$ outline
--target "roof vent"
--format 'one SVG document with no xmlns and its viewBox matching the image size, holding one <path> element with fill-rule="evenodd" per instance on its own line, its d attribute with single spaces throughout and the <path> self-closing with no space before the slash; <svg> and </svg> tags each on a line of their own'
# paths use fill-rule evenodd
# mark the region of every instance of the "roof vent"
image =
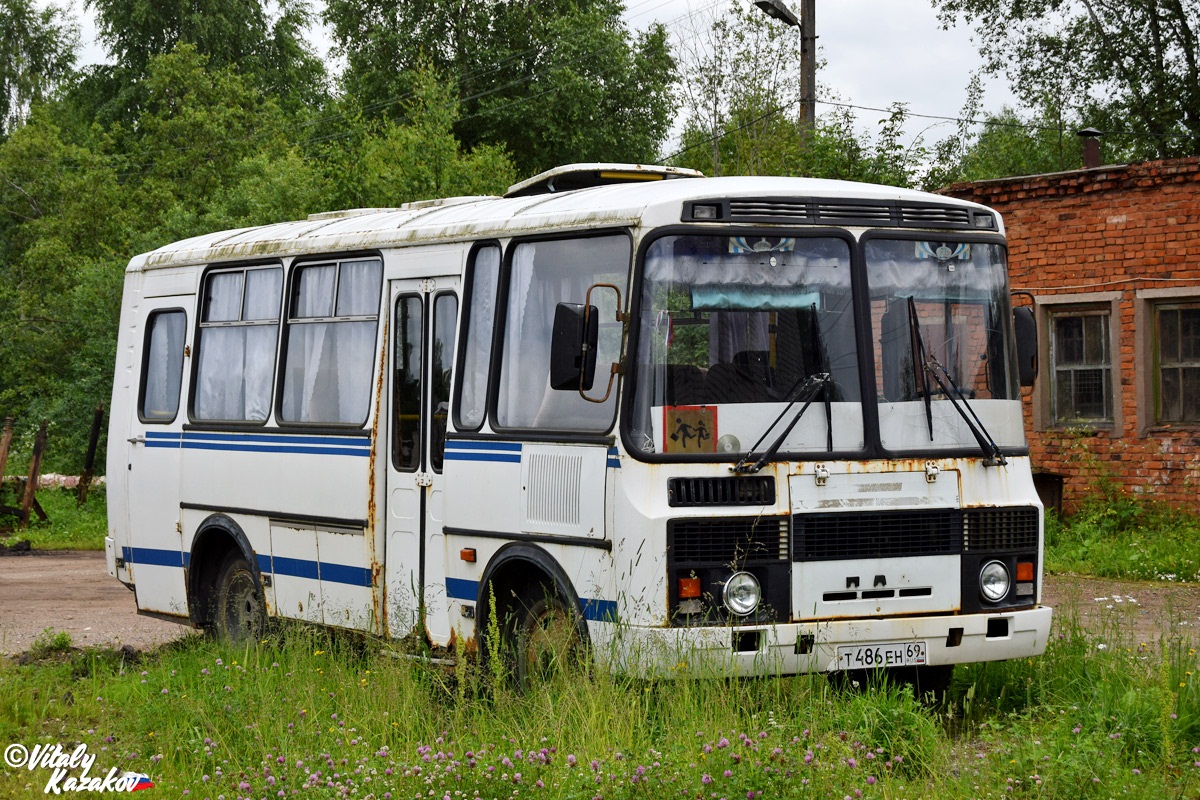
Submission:
<svg viewBox="0 0 1200 800">
<path fill-rule="evenodd" d="M 582 163 L 556 167 L 512 186 L 504 196 L 511 198 L 561 192 L 585 188 L 622 183 L 657 181 L 667 179 L 704 177 L 702 173 L 695 170 L 675 167 L 610 163 Z"/>
</svg>

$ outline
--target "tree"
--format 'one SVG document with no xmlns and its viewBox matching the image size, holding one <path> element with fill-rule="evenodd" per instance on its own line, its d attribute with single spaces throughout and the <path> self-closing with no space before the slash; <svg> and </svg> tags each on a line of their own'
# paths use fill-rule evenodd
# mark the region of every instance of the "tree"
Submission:
<svg viewBox="0 0 1200 800">
<path fill-rule="evenodd" d="M 674 66 L 661 25 L 633 38 L 621 19 L 621 4 L 612 0 L 495 0 L 471 3 L 456 0 L 328 0 L 323 17 L 332 29 L 337 52 L 347 59 L 342 88 L 366 115 L 403 123 L 403 103 L 413 93 L 420 64 L 427 63 L 456 83 L 462 111 L 453 130 L 467 150 L 486 144 L 505 146 L 523 175 L 571 161 L 652 161 L 671 123 Z"/>
<path fill-rule="evenodd" d="M 271 95 L 282 107 L 296 112 L 304 106 L 318 103 L 324 97 L 326 77 L 324 64 L 307 43 L 306 33 L 311 14 L 307 0 L 277 0 L 269 5 L 265 0 L 84 0 L 87 7 L 95 10 L 99 37 L 117 65 L 93 68 L 74 95 L 86 107 L 88 116 L 96 116 L 103 122 L 128 121 L 138 114 L 147 94 L 143 85 L 155 57 L 168 54 L 181 44 L 188 44 L 207 59 L 210 69 L 235 68 L 259 91 Z"/>
<path fill-rule="evenodd" d="M 851 109 L 840 107 L 817 118 L 815 131 L 804 131 L 799 114 L 799 41 L 794 32 L 744 4 L 733 3 L 717 14 L 701 20 L 680 45 L 683 51 L 681 84 L 685 113 L 680 148 L 671 161 L 713 175 L 797 175 L 909 186 L 915 181 L 924 152 L 919 142 L 906 146 L 902 142 L 908 110 L 895 104 L 880 121 L 876 138 L 861 129 Z"/>
<path fill-rule="evenodd" d="M 1196 37 L 1200 31 L 1200 4 L 1195 0 L 932 0 L 947 27 L 962 19 L 975 27 L 986 72 L 1005 75 L 1024 108 L 1038 110 L 1054 108 L 1061 117 L 1074 119 L 1109 132 L 1108 142 L 1136 159 L 1200 154 L 1200 51 Z"/>
<path fill-rule="evenodd" d="M 26 120 L 32 106 L 48 98 L 54 90 L 70 78 L 73 72 L 79 38 L 78 29 L 69 19 L 67 12 L 53 4 L 39 10 L 32 0 L 0 0 L 0 137 Z"/>
</svg>

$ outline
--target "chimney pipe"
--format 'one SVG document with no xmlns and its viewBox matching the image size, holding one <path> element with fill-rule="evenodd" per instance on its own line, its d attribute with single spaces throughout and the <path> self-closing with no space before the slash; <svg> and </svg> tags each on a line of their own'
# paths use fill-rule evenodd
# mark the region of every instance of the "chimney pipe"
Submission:
<svg viewBox="0 0 1200 800">
<path fill-rule="evenodd" d="M 1090 127 L 1078 130 L 1075 134 L 1083 140 L 1083 165 L 1085 169 L 1094 169 L 1101 166 L 1101 154 L 1099 138 L 1103 135 L 1101 131 Z"/>
</svg>

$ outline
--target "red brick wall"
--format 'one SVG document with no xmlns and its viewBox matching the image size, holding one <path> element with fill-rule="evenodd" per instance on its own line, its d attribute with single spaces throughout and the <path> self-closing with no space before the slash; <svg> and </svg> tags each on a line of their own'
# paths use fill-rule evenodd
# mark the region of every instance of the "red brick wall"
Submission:
<svg viewBox="0 0 1200 800">
<path fill-rule="evenodd" d="M 1035 469 L 1064 475 L 1064 499 L 1068 509 L 1109 481 L 1129 492 L 1147 493 L 1173 504 L 1200 509 L 1200 427 L 1155 427 L 1153 407 L 1142 409 L 1139 426 L 1139 397 L 1152 404 L 1149 383 L 1152 379 L 1148 345 L 1140 343 L 1136 324 L 1153 325 L 1153 315 L 1137 316 L 1139 290 L 1195 289 L 1194 298 L 1200 298 L 1200 157 L 1000 180 L 952 185 L 941 193 L 989 205 L 1003 215 L 1008 235 L 1011 288 L 1031 292 L 1044 310 L 1047 299 L 1091 293 L 1119 292 L 1118 315 L 1109 320 L 1119 333 L 1119 346 L 1112 351 L 1113 371 L 1120 371 L 1114 404 L 1119 407 L 1119 423 L 1111 429 L 1069 430 L 1051 428 L 1048 413 L 1040 415 L 1041 429 L 1035 428 L 1034 397 L 1026 390 L 1026 428 Z M 1038 398 L 1048 403 L 1048 364 L 1043 354 Z M 1044 339 L 1049 331 L 1039 323 L 1039 336 Z"/>
</svg>

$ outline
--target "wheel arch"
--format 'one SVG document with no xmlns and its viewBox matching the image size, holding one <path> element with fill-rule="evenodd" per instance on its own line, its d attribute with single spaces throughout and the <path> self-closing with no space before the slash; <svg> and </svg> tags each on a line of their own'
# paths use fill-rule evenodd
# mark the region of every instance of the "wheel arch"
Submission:
<svg viewBox="0 0 1200 800">
<path fill-rule="evenodd" d="M 502 612 L 500 630 L 504 629 L 506 619 L 517 606 L 522 590 L 536 583 L 549 586 L 564 602 L 575 616 L 581 642 L 587 647 L 591 644 L 582 603 L 569 577 L 556 559 L 539 546 L 522 542 L 510 542 L 499 549 L 485 568 L 479 584 L 477 603 L 477 640 L 481 655 L 486 663 L 488 643 L 487 634 L 494 611 L 491 600 L 493 595 Z"/>
<path fill-rule="evenodd" d="M 255 553 L 245 533 L 235 520 L 221 512 L 209 516 L 199 525 L 192 541 L 186 578 L 189 613 L 193 625 L 208 628 L 211 624 L 213 592 L 220 568 L 230 552 L 240 552 L 248 563 L 260 590 L 263 586 L 263 580 Z"/>
</svg>

